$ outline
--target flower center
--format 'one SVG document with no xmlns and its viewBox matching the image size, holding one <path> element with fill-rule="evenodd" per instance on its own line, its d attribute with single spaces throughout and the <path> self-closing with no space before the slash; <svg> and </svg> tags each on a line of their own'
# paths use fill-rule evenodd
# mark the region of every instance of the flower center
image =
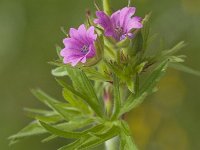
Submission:
<svg viewBox="0 0 200 150">
<path fill-rule="evenodd" d="M 81 52 L 85 54 L 89 51 L 89 47 L 86 45 L 85 45 L 81 48 Z"/>
<path fill-rule="evenodd" d="M 115 31 L 118 35 L 121 35 L 123 32 L 123 28 L 121 27 L 117 27 L 116 26 Z"/>
</svg>

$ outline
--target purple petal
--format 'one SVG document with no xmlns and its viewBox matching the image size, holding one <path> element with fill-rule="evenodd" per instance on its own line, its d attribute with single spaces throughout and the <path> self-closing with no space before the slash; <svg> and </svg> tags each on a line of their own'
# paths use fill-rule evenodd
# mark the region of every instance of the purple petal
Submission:
<svg viewBox="0 0 200 150">
<path fill-rule="evenodd" d="M 95 56 L 95 54 L 96 54 L 94 45 L 93 44 L 89 46 L 89 50 L 87 54 L 86 55 L 87 58 L 91 58 Z"/>
<path fill-rule="evenodd" d="M 65 48 L 61 50 L 60 55 L 63 57 L 67 57 L 75 55 L 82 55 L 82 54 L 80 50 L 68 49 Z"/>
<path fill-rule="evenodd" d="M 70 49 L 80 49 L 83 45 L 84 44 L 79 41 L 75 39 L 71 38 L 65 38 L 63 41 L 63 42 L 65 46 L 65 48 Z"/>
<path fill-rule="evenodd" d="M 98 24 L 104 28 L 105 30 L 105 35 L 108 36 L 112 36 L 114 33 L 114 31 L 112 23 L 110 17 L 106 15 L 103 11 L 98 11 L 97 10 L 96 15 L 98 18 L 99 19 L 96 19 L 95 18 L 94 23 Z"/>
<path fill-rule="evenodd" d="M 119 27 L 120 25 L 120 10 L 119 10 L 115 12 L 111 15 L 111 20 L 113 25 L 115 26 L 113 27 Z"/>
<path fill-rule="evenodd" d="M 81 60 L 83 56 L 77 56 L 73 55 L 75 56 L 65 57 L 64 58 L 63 62 L 66 64 L 76 62 L 76 64 Z"/>
<path fill-rule="evenodd" d="M 81 61 L 83 63 L 87 62 L 86 61 L 86 56 L 84 56 Z"/>
<path fill-rule="evenodd" d="M 128 32 L 133 29 L 139 29 L 143 27 L 143 24 L 141 22 L 142 19 L 139 17 L 134 17 L 130 20 L 129 21 L 127 25 L 127 30 Z"/>
<path fill-rule="evenodd" d="M 94 26 L 91 26 L 87 31 L 87 36 L 89 39 L 96 40 L 97 38 L 97 34 L 95 34 L 95 30 Z"/>
<path fill-rule="evenodd" d="M 77 59 L 73 59 L 73 62 L 72 60 L 71 64 L 73 67 L 77 65 L 81 60 L 83 58 L 79 58 Z"/>
<path fill-rule="evenodd" d="M 136 9 L 135 7 L 127 7 L 123 8 L 120 12 L 120 27 L 121 27 L 125 30 L 126 30 L 127 24 L 131 18 L 135 13 Z"/>
<path fill-rule="evenodd" d="M 84 24 L 83 24 L 78 28 L 78 32 L 79 36 L 78 38 L 83 42 L 85 42 L 83 43 L 89 45 L 91 42 L 89 38 L 88 40 L 87 32 L 86 28 Z"/>
</svg>

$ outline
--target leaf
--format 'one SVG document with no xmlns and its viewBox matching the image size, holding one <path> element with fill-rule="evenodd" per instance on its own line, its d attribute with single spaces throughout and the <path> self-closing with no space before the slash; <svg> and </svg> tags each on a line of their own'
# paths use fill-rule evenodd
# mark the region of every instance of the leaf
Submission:
<svg viewBox="0 0 200 150">
<path fill-rule="evenodd" d="M 120 116 L 136 107 L 143 102 L 143 101 L 147 95 L 153 92 L 153 90 L 165 72 L 166 68 L 168 64 L 168 60 L 167 60 L 165 61 L 164 61 L 154 69 L 154 70 L 146 80 L 139 91 L 139 93 L 137 95 L 133 94 L 131 94 L 125 102 L 121 109 L 121 111 L 119 115 Z"/>
<path fill-rule="evenodd" d="M 180 50 L 187 45 L 184 43 L 186 42 L 182 41 L 180 42 L 172 48 L 171 49 L 162 51 L 162 55 L 163 57 L 172 55 L 179 51 Z"/>
<path fill-rule="evenodd" d="M 99 73 L 96 69 L 92 68 L 86 68 L 88 69 L 84 69 L 84 71 L 88 77 L 90 79 L 95 81 L 99 81 L 103 82 L 111 80 L 110 79 L 110 77 L 105 75 L 100 72 Z"/>
<path fill-rule="evenodd" d="M 121 105 L 120 91 L 119 88 L 119 80 L 115 74 L 113 76 L 113 82 L 114 96 L 114 102 L 113 109 L 112 118 L 113 120 L 118 119 L 115 117 L 117 117 L 120 111 Z"/>
<path fill-rule="evenodd" d="M 9 140 L 14 141 L 12 140 L 17 140 L 22 138 L 35 135 L 39 135 L 42 134 L 47 133 L 47 131 L 41 127 L 37 121 L 34 121 L 32 122 L 28 125 L 25 127 L 20 131 L 16 134 L 13 135 L 8 138 Z"/>
<path fill-rule="evenodd" d="M 118 132 L 118 128 L 115 126 L 114 126 L 106 132 L 102 134 L 95 134 L 95 136 L 91 138 L 90 138 L 83 142 L 84 143 L 80 145 L 78 149 L 85 150 L 85 149 L 89 149 L 93 148 L 114 137 L 117 136 Z"/>
<path fill-rule="evenodd" d="M 48 115 L 55 114 L 55 112 L 53 111 L 46 110 L 40 109 L 26 108 L 24 108 L 24 111 L 28 113 L 42 115 Z"/>
<path fill-rule="evenodd" d="M 142 103 L 145 98 L 146 98 L 147 94 L 148 93 L 144 93 L 142 94 L 137 96 L 137 97 L 132 93 L 125 102 L 125 103 L 122 107 L 118 117 L 119 117 L 126 113 L 130 111 L 137 106 Z"/>
<path fill-rule="evenodd" d="M 129 90 L 133 93 L 134 93 L 134 90 L 135 86 L 132 78 L 131 78 L 127 80 L 126 79 L 126 84 Z"/>
<path fill-rule="evenodd" d="M 56 128 L 45 123 L 40 121 L 41 126 L 45 128 L 43 129 L 45 129 L 51 133 L 56 135 L 60 137 L 69 138 L 79 138 L 83 135 L 80 133 L 76 132 L 64 131 Z"/>
<path fill-rule="evenodd" d="M 31 114 L 33 115 L 28 115 L 34 118 L 35 119 L 40 120 L 47 123 L 56 123 L 62 121 L 63 121 L 63 117 L 62 117 L 59 115 L 51 115 L 47 116 L 37 115 Z"/>
<path fill-rule="evenodd" d="M 88 126 L 91 125 L 92 121 L 93 123 L 93 119 L 85 118 L 80 118 L 79 120 L 75 121 L 71 121 L 66 124 L 63 128 L 59 128 L 65 131 L 71 131 L 79 129 L 79 130 Z M 41 141 L 43 142 L 47 142 L 54 139 L 59 137 L 59 136 L 52 134 L 54 135 L 49 136 L 46 138 Z"/>
<path fill-rule="evenodd" d="M 186 61 L 184 59 L 178 56 L 170 56 L 169 58 L 170 62 L 175 63 L 180 63 Z"/>
<path fill-rule="evenodd" d="M 64 86 L 65 88 L 63 92 L 63 95 L 67 101 L 69 101 L 72 105 L 76 106 L 78 105 L 82 107 L 84 111 L 85 110 L 87 113 L 88 111 L 88 109 L 86 105 L 82 103 L 83 101 L 87 103 L 92 109 L 95 112 L 100 115 L 101 115 L 100 112 L 101 111 L 100 108 L 96 108 L 98 104 L 99 103 L 95 102 L 94 101 L 91 97 L 92 95 L 84 95 L 84 94 L 79 92 L 74 89 L 71 85 L 63 83 L 62 80 L 58 80 L 57 78 L 58 83 L 59 81 L 62 86 L 63 84 L 63 88 Z M 73 96 L 75 96 L 76 97 L 77 97 L 82 101 L 78 101 L 81 103 L 77 103 L 76 101 Z M 71 94 L 72 94 L 74 95 L 72 96 Z M 89 94 L 89 92 L 87 93 Z"/>
<path fill-rule="evenodd" d="M 60 59 L 62 59 L 61 55 L 60 54 L 60 53 L 62 49 L 60 46 L 56 45 L 56 51 L 59 58 Z"/>
<path fill-rule="evenodd" d="M 33 121 L 16 134 L 13 135 L 8 138 L 11 142 L 13 142 L 17 140 L 31 136 L 44 134 L 47 133 L 47 130 L 44 129 L 38 122 L 39 121 Z M 59 129 L 66 130 L 66 129 L 70 131 L 71 130 L 79 129 L 84 127 L 92 123 L 94 121 L 91 119 L 87 119 L 87 118 L 83 120 L 81 119 L 78 120 L 80 121 L 74 122 L 74 121 L 72 122 L 56 124 L 57 125 L 53 126 Z"/>
<path fill-rule="evenodd" d="M 129 38 L 126 38 L 117 43 L 117 47 L 120 48 L 124 48 L 129 46 L 131 41 L 130 40 Z"/>
<path fill-rule="evenodd" d="M 90 106 L 93 110 L 98 116 L 103 117 L 105 112 L 104 108 L 104 104 L 103 101 L 98 99 L 93 86 L 92 84 L 83 71 L 79 70 L 74 68 L 75 69 L 72 69 L 68 70 L 69 75 L 73 83 L 74 88 L 79 91 L 79 96 L 81 92 L 81 94 L 84 98 L 84 99 Z"/>
<path fill-rule="evenodd" d="M 120 139 L 120 150 L 138 150 L 135 143 L 134 143 L 132 138 L 130 134 L 131 132 L 128 125 L 125 121 L 121 121 L 120 130 L 120 137 L 119 135 Z"/>
<path fill-rule="evenodd" d="M 67 66 L 62 66 L 58 67 L 52 70 L 51 72 L 53 76 L 60 77 L 67 76 L 68 74 L 66 67 Z"/>
<path fill-rule="evenodd" d="M 77 96 L 69 90 L 65 88 L 64 87 L 62 94 L 63 92 L 63 96 L 66 101 L 67 101 L 73 106 L 80 109 L 81 110 L 83 114 L 92 114 L 92 112 L 90 108 L 89 108 L 85 102 L 85 100 L 81 97 Z"/>
<path fill-rule="evenodd" d="M 174 64 L 176 63 L 170 63 L 170 65 L 169 66 L 177 70 L 182 71 L 186 73 L 192 74 L 193 75 L 200 76 L 200 71 L 196 70 L 193 69 L 182 64 L 178 63 Z"/>
<path fill-rule="evenodd" d="M 90 132 L 91 132 L 102 129 L 104 126 L 105 125 L 97 125 L 93 127 L 91 127 L 91 128 L 81 132 L 73 132 L 61 130 L 57 128 L 52 126 L 40 121 L 40 123 L 42 126 L 43 127 L 48 131 L 51 133 L 56 135 L 60 137 L 69 138 L 73 139 L 74 138 L 80 138 Z"/>
<path fill-rule="evenodd" d="M 74 107 L 67 105 L 69 104 L 58 102 L 60 101 L 55 100 L 40 90 L 34 90 L 32 91 L 37 98 L 46 104 L 56 112 L 61 115 L 64 119 L 68 121 L 68 120 L 72 120 L 77 114 L 80 114 L 80 111 L 75 108 L 72 108 Z M 44 119 L 45 118 L 40 116 L 35 118 L 39 119 L 43 119 L 42 118 Z"/>
<path fill-rule="evenodd" d="M 115 73 L 119 78 L 125 80 L 125 79 L 124 75 L 122 71 L 123 69 L 116 63 L 110 63 L 106 60 L 104 60 L 105 63 L 111 71 Z"/>
<path fill-rule="evenodd" d="M 164 74 L 168 65 L 168 60 L 165 60 L 157 66 L 153 71 L 151 74 L 146 80 L 142 86 L 140 90 L 140 94 L 142 94 L 146 92 L 147 93 L 151 93 L 153 89 L 157 84 L 161 78 Z"/>
<path fill-rule="evenodd" d="M 40 99 L 40 101 L 48 106 L 53 109 L 52 105 L 50 104 L 54 103 L 58 103 L 59 101 L 49 96 L 45 93 L 39 89 L 34 89 L 36 90 L 31 90 L 31 91 L 36 98 L 38 98 L 39 101 Z"/>
<path fill-rule="evenodd" d="M 135 52 L 141 52 L 143 49 L 143 39 L 141 31 L 139 31 L 139 32 L 134 40 L 134 48 Z"/>
<path fill-rule="evenodd" d="M 143 26 L 143 28 L 141 30 L 143 40 L 143 44 L 142 46 L 144 53 L 147 48 L 148 41 L 149 37 L 150 29 L 150 20 L 149 22 L 151 15 L 151 11 L 150 13 L 146 15 L 142 22 Z"/>
<path fill-rule="evenodd" d="M 118 134 L 118 127 L 114 126 L 113 125 L 110 129 L 103 133 L 95 134 L 88 134 L 84 136 L 80 139 L 79 139 L 76 141 L 68 145 L 62 147 L 58 150 L 75 150 L 73 149 L 82 150 L 89 149 L 93 148 L 114 137 Z"/>
<path fill-rule="evenodd" d="M 138 150 L 136 146 L 133 141 L 131 136 L 127 136 L 126 134 L 122 133 L 120 135 L 120 150 Z"/>
</svg>

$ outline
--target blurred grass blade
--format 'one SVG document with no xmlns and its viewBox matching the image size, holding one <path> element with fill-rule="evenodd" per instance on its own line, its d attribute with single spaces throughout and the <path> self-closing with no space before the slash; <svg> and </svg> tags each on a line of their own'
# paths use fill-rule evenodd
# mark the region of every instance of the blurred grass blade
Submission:
<svg viewBox="0 0 200 150">
<path fill-rule="evenodd" d="M 196 76 L 200 76 L 200 71 L 196 70 L 193 69 L 182 64 L 178 63 L 174 64 L 176 63 L 172 63 L 169 65 L 170 67 L 183 72 L 191 74 Z"/>
<path fill-rule="evenodd" d="M 180 42 L 172 48 L 171 49 L 162 51 L 161 57 L 167 57 L 173 55 L 186 46 L 185 42 L 183 41 Z"/>
</svg>

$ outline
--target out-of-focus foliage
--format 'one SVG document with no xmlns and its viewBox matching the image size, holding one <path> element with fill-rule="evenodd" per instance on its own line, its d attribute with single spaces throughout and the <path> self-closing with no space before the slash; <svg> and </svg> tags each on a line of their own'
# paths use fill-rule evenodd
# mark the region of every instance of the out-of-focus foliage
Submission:
<svg viewBox="0 0 200 150">
<path fill-rule="evenodd" d="M 18 144 L 14 147 L 8 148 L 8 142 L 6 138 L 23 126 L 29 121 L 25 116 L 23 117 L 22 107 L 39 106 L 29 91 L 30 88 L 41 87 L 53 95 L 59 97 L 60 94 L 56 84 L 50 74 L 50 67 L 46 62 L 54 58 L 55 54 L 54 45 L 59 42 L 64 36 L 58 28 L 63 25 L 66 29 L 72 26 L 80 24 L 84 18 L 83 12 L 85 8 L 93 6 L 91 1 L 87 0 L 78 0 L 79 5 L 77 5 L 77 1 L 65 0 L 56 1 L 50 0 L 37 1 L 23 0 L 18 1 L 14 0 L 0 0 L 0 56 L 1 60 L 0 71 L 0 94 L 1 98 L 0 129 L 1 133 L 0 138 L 0 149 L 21 149 L 33 149 L 42 150 L 47 149 L 52 150 L 62 144 L 59 142 L 55 142 L 48 144 L 39 144 L 38 140 L 39 136 L 33 140 L 26 140 Z M 200 82 L 198 78 L 172 70 L 163 80 L 160 85 L 160 91 L 154 95 L 140 107 L 136 110 L 130 113 L 127 117 L 137 143 L 141 149 L 174 149 L 187 150 L 200 149 L 198 139 L 200 139 L 199 98 L 200 97 L 199 90 Z M 157 39 L 161 39 L 159 44 L 164 47 L 167 45 L 171 45 L 183 39 L 189 44 L 183 52 L 188 56 L 187 63 L 194 68 L 199 69 L 199 61 L 200 51 L 199 53 L 200 25 L 200 8 L 198 0 L 180 0 L 174 1 L 144 0 L 140 1 L 134 0 L 138 9 L 138 13 L 144 16 L 145 12 L 153 11 L 152 26 L 152 32 L 156 31 L 158 35 Z M 120 2 L 113 1 L 116 8 L 126 4 L 126 2 L 118 1 Z"/>
</svg>

